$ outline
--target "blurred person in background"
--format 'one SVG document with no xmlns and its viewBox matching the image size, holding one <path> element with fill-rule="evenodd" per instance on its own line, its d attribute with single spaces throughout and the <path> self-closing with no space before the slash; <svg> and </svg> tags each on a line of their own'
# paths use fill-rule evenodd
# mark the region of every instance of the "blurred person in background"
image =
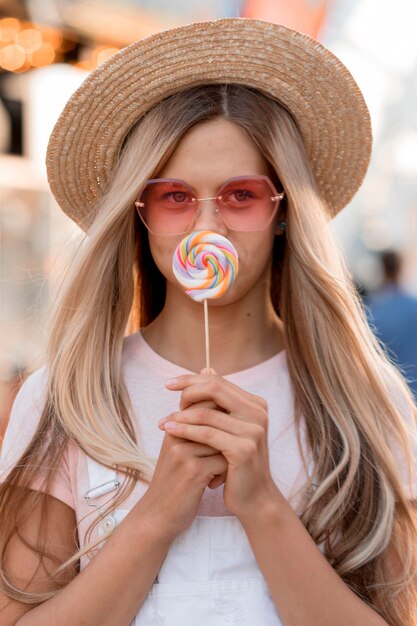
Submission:
<svg viewBox="0 0 417 626">
<path fill-rule="evenodd" d="M 379 289 L 367 294 L 366 301 L 366 306 L 370 324 L 376 334 L 386 347 L 389 355 L 403 372 L 408 381 L 416 399 L 417 399 L 417 298 L 406 291 L 402 282 L 403 255 L 398 251 L 392 249 L 383 251 L 379 255 L 382 273 L 382 283 Z"/>
</svg>

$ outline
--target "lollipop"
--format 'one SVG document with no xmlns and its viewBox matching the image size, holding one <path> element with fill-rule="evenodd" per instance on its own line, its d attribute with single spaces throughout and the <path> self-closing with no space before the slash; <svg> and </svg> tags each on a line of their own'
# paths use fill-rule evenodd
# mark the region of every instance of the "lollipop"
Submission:
<svg viewBox="0 0 417 626">
<path fill-rule="evenodd" d="M 220 298 L 231 287 L 238 273 L 238 254 L 232 243 L 226 238 L 212 231 L 197 231 L 184 238 L 177 247 L 173 257 L 173 271 L 180 284 L 186 288 L 186 293 L 194 300 L 200 302 L 204 300 Z"/>
<path fill-rule="evenodd" d="M 206 367 L 210 370 L 208 323 L 208 314 L 207 299 L 214 299 L 222 297 L 232 285 L 238 273 L 238 254 L 232 243 L 223 236 L 211 231 L 196 231 L 185 237 L 178 245 L 172 260 L 172 267 L 174 274 L 181 285 L 186 288 L 186 293 L 194 300 L 198 302 L 204 301 L 206 348 Z"/>
</svg>

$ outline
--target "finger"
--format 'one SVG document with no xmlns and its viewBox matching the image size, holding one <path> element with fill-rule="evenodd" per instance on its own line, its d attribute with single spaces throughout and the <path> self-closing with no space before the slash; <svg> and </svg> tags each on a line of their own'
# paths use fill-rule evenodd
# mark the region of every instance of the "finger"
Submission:
<svg viewBox="0 0 417 626">
<path fill-rule="evenodd" d="M 218 410 L 226 413 L 227 411 L 221 407 L 220 407 L 212 400 L 204 400 L 189 404 L 190 403 L 184 403 L 180 397 L 179 410 L 183 410 L 191 406 L 194 408 L 209 408 Z"/>
<path fill-rule="evenodd" d="M 180 400 L 179 409 L 183 410 L 199 402 L 209 399 L 226 412 L 235 414 L 241 419 L 258 422 L 267 420 L 267 411 L 268 407 L 266 401 L 253 395 L 230 383 L 219 377 L 211 377 L 211 379 L 204 381 L 195 383 L 183 389 Z"/>
<path fill-rule="evenodd" d="M 267 404 L 264 398 L 248 392 L 240 387 L 218 375 L 189 374 L 178 376 L 177 378 L 166 380 L 165 385 L 172 390 L 184 390 L 197 384 L 207 384 L 213 394 L 217 392 L 217 399 L 218 397 L 218 389 L 224 392 L 228 391 L 233 397 L 246 398 L 260 407 L 267 410 Z"/>
<path fill-rule="evenodd" d="M 210 408 L 222 411 L 224 410 L 211 400 L 202 400 L 204 401 L 200 401 L 193 404 L 193 408 Z M 181 405 L 181 401 L 179 409 L 183 411 L 183 407 Z M 189 407 L 184 407 L 187 408 Z"/>
<path fill-rule="evenodd" d="M 211 427 L 228 433 L 238 437 L 260 439 L 266 435 L 267 430 L 262 426 L 256 423 L 237 419 L 236 417 L 210 408 L 205 407 L 195 408 L 194 406 L 183 411 L 174 412 L 159 422 L 161 428 L 166 429 L 166 424 L 186 424 Z"/>
<path fill-rule="evenodd" d="M 228 462 L 245 457 L 250 458 L 255 456 L 257 447 L 254 441 L 230 433 L 213 427 L 202 425 L 187 424 L 178 422 L 165 422 L 165 428 L 169 433 L 175 437 L 192 441 L 199 443 L 205 443 L 222 452 Z"/>
<path fill-rule="evenodd" d="M 205 467 L 207 472 L 212 475 L 209 482 L 207 486 L 214 482 L 215 485 L 218 486 L 223 483 L 227 474 L 227 462 L 223 454 L 219 453 L 217 455 L 213 455 L 210 459 L 205 462 Z"/>
<path fill-rule="evenodd" d="M 219 451 L 211 446 L 205 444 L 197 443 L 193 441 L 189 441 L 177 438 L 171 435 L 169 432 L 165 431 L 164 442 L 167 438 L 167 445 L 178 445 L 187 446 L 187 450 L 184 450 L 184 454 L 192 455 L 199 457 L 206 457 L 215 455 L 220 453 Z"/>
<path fill-rule="evenodd" d="M 198 402 L 192 405 L 192 408 L 207 408 L 217 410 L 221 412 L 225 412 L 223 409 L 210 400 L 206 400 L 204 401 Z M 158 423 L 158 427 L 162 430 L 163 430 L 163 423 L 171 418 L 170 417 L 169 415 L 168 417 L 160 419 Z M 183 410 L 183 409 L 180 404 L 179 410 Z"/>
<path fill-rule="evenodd" d="M 209 482 L 208 487 L 211 489 L 215 489 L 217 488 L 224 483 L 225 483 L 226 479 L 227 472 L 223 473 L 216 476 Z"/>
</svg>

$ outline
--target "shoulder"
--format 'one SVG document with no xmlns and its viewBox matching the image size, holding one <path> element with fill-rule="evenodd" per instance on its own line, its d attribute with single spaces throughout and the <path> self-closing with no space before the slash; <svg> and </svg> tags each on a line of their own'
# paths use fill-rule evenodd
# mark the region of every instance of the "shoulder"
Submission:
<svg viewBox="0 0 417 626">
<path fill-rule="evenodd" d="M 47 384 L 47 368 L 46 365 L 31 373 L 25 380 L 21 386 L 15 398 L 11 411 L 9 419 L 9 424 L 6 431 L 5 440 L 10 429 L 14 430 L 18 428 L 23 428 L 24 430 L 31 429 L 32 424 L 38 423 L 46 398 Z"/>
<path fill-rule="evenodd" d="M 15 405 L 33 405 L 45 400 L 46 395 L 47 377 L 47 367 L 45 364 L 44 366 L 34 371 L 26 377 L 17 394 L 13 405 L 12 412 L 15 408 Z"/>
<path fill-rule="evenodd" d="M 2 469 L 9 458 L 12 461 L 18 458 L 30 442 L 36 431 L 45 402 L 46 398 L 47 380 L 47 369 L 46 365 L 31 373 L 25 380 L 21 386 L 14 400 L 4 438 L 1 447 L 1 463 Z"/>
</svg>

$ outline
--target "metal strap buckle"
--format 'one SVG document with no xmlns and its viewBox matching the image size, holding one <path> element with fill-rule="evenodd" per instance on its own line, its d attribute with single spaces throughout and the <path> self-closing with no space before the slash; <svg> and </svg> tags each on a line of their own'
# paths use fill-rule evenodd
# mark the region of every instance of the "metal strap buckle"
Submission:
<svg viewBox="0 0 417 626">
<path fill-rule="evenodd" d="M 120 482 L 116 479 L 111 479 L 113 480 L 108 481 L 89 490 L 85 495 L 87 501 L 89 506 L 99 508 L 95 503 L 91 503 L 91 499 L 95 499 L 103 495 L 110 493 L 111 491 L 118 490 L 120 486 Z"/>
</svg>

